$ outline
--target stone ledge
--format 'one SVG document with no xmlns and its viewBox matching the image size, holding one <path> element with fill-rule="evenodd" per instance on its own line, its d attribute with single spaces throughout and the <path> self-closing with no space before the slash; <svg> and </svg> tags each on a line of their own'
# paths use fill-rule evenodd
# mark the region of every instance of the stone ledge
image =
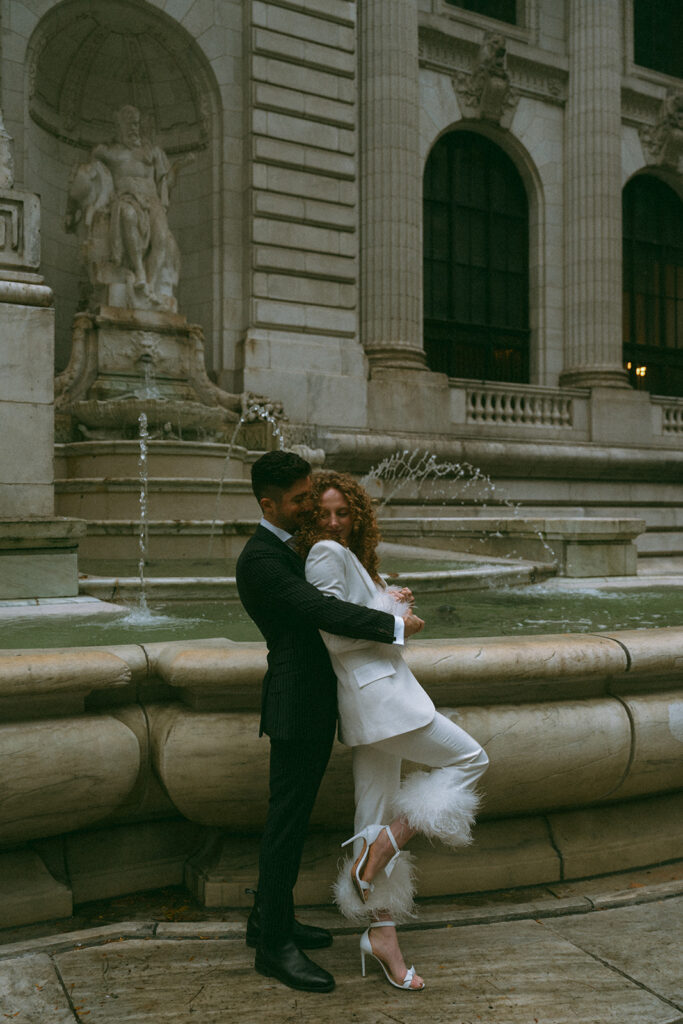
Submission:
<svg viewBox="0 0 683 1024">
<path fill-rule="evenodd" d="M 474 551 L 495 556 L 549 562 L 556 565 L 560 575 L 575 577 L 636 575 L 637 571 L 637 551 L 634 540 L 647 529 L 645 520 L 638 518 L 616 518 L 587 516 L 571 517 L 533 517 L 509 515 L 503 516 L 416 518 L 393 517 L 382 521 L 383 535 L 422 545 L 424 537 L 433 543 L 436 537 L 458 551 Z"/>
<path fill-rule="evenodd" d="M 87 527 L 84 520 L 69 517 L 34 516 L 28 518 L 0 517 L 0 549 L 16 550 L 18 548 L 34 548 L 77 547 L 79 539 L 85 535 Z"/>
</svg>

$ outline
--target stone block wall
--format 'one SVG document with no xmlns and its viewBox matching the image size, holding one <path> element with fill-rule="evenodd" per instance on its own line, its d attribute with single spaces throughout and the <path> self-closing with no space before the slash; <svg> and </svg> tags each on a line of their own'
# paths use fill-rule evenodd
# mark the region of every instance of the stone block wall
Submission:
<svg viewBox="0 0 683 1024">
<path fill-rule="evenodd" d="M 290 3 L 286 0 L 255 0 L 250 6 L 252 108 L 250 113 L 252 146 L 251 271 L 251 316 L 243 353 L 245 388 L 279 397 L 293 421 L 333 423 L 341 417 L 356 426 L 364 419 L 363 358 L 357 339 L 358 270 L 356 81 L 356 5 L 348 0 Z"/>
</svg>

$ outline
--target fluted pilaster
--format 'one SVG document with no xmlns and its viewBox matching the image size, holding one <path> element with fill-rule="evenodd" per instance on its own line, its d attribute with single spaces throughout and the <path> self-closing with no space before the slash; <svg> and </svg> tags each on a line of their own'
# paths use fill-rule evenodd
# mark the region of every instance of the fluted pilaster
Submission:
<svg viewBox="0 0 683 1024">
<path fill-rule="evenodd" d="M 615 386 L 629 386 L 622 365 L 621 259 L 622 247 L 621 205 L 620 28 L 621 0 L 574 0 L 568 5 L 570 70 L 566 126 L 567 166 L 566 203 L 566 276 L 565 369 L 561 379 L 564 384 Z"/>
<path fill-rule="evenodd" d="M 361 154 L 360 159 L 361 230 L 361 331 L 363 344 L 373 367 L 425 367 L 422 336 L 421 245 L 421 182 L 418 135 L 419 128 L 417 0 L 363 0 L 359 8 Z"/>
</svg>

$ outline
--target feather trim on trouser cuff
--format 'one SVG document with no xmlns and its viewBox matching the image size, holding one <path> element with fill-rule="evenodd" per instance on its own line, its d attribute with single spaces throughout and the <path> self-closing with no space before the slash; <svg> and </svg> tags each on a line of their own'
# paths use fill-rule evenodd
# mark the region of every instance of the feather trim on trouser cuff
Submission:
<svg viewBox="0 0 683 1024">
<path fill-rule="evenodd" d="M 374 890 L 369 894 L 368 900 L 364 903 L 359 896 L 351 879 L 351 870 L 354 860 L 347 858 L 343 860 L 338 877 L 332 887 L 334 900 L 342 914 L 353 923 L 367 924 L 374 919 L 375 911 L 388 911 L 395 922 L 400 923 L 416 916 L 417 912 L 413 901 L 415 892 L 415 879 L 414 858 L 408 851 L 402 851 L 389 879 L 383 870 L 373 879 Z"/>
<path fill-rule="evenodd" d="M 472 841 L 471 830 L 479 802 L 478 796 L 463 779 L 462 774 L 458 768 L 446 767 L 427 771 L 415 771 L 406 777 L 393 803 L 394 814 L 405 819 L 411 827 L 430 838 L 437 838 L 451 847 L 465 846 Z"/>
</svg>

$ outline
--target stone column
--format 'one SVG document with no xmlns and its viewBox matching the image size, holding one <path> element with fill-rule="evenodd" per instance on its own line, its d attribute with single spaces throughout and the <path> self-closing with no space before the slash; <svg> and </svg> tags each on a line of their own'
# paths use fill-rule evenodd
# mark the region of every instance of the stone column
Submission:
<svg viewBox="0 0 683 1024">
<path fill-rule="evenodd" d="M 54 516 L 53 423 L 54 325 L 53 293 L 38 272 L 40 261 L 40 201 L 36 195 L 14 188 L 12 141 L 0 116 L 0 437 L 0 600 L 77 596 L 78 592 L 77 553 L 78 539 L 86 530 L 80 520 L 58 518 Z"/>
<path fill-rule="evenodd" d="M 567 179 L 566 186 L 566 223 L 565 367 L 560 383 L 579 386 L 628 387 L 627 375 L 622 366 L 622 305 L 621 136 L 620 0 L 573 0 L 569 5 L 569 92 L 566 116 Z"/>
<path fill-rule="evenodd" d="M 365 0 L 359 5 L 360 89 L 360 143 L 361 339 L 373 369 L 425 369 L 422 341 L 422 251 L 421 222 L 422 187 L 419 151 L 418 36 L 416 0 Z"/>
</svg>

